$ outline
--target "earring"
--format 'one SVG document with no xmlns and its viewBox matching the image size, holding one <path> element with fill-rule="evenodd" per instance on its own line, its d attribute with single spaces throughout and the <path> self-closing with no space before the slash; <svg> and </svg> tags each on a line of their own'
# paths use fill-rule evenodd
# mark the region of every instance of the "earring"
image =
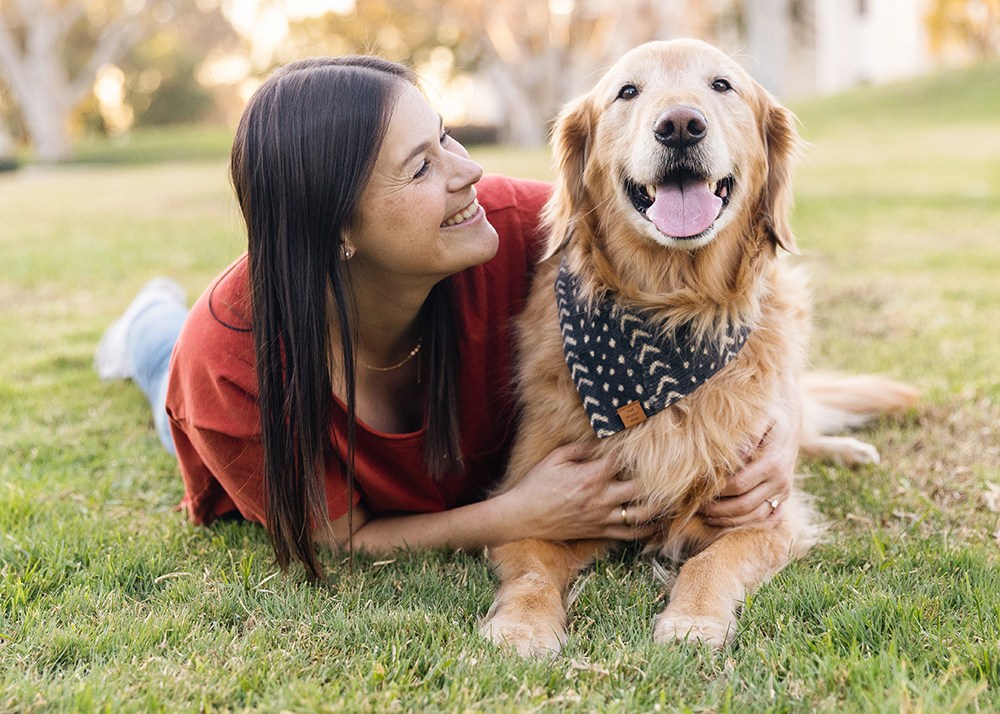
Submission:
<svg viewBox="0 0 1000 714">
<path fill-rule="evenodd" d="M 346 247 L 343 251 L 343 255 L 344 259 L 348 260 L 352 257 L 353 253 L 353 251 L 347 248 Z"/>
</svg>

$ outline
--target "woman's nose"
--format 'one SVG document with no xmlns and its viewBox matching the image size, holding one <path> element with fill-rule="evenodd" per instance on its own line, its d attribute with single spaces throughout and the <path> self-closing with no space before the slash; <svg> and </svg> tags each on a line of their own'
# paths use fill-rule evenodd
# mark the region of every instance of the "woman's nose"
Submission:
<svg viewBox="0 0 1000 714">
<path fill-rule="evenodd" d="M 461 190 L 479 181 L 484 172 L 482 166 L 470 158 L 467 152 L 461 144 L 457 144 L 457 150 L 453 151 L 454 160 L 453 163 L 454 168 L 451 179 L 449 188 L 456 191 Z"/>
</svg>

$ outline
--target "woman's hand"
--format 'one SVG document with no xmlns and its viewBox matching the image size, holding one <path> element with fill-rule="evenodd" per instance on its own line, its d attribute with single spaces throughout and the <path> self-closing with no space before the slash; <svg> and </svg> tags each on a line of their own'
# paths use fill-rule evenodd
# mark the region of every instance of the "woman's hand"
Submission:
<svg viewBox="0 0 1000 714">
<path fill-rule="evenodd" d="M 731 527 L 751 524 L 770 519 L 776 521 L 781 518 L 782 505 L 791 493 L 797 456 L 801 416 L 801 408 L 794 394 L 794 382 L 788 381 L 785 386 L 788 397 L 783 405 L 774 411 L 770 421 L 749 458 L 749 463 L 730 478 L 718 497 L 702 509 L 701 514 L 708 525 L 715 527 Z"/>
<path fill-rule="evenodd" d="M 652 517 L 645 505 L 632 502 L 637 496 L 637 487 L 632 481 L 622 481 L 617 478 L 618 467 L 610 456 L 591 460 L 589 449 L 580 445 L 566 445 L 555 449 L 532 469 L 516 486 L 495 498 L 505 500 L 505 508 L 523 538 L 566 541 L 589 538 L 607 538 L 621 540 L 633 540 L 648 537 L 656 530 L 646 522 Z"/>
<path fill-rule="evenodd" d="M 471 550 L 529 538 L 556 541 L 599 539 L 635 540 L 651 536 L 658 528 L 647 523 L 651 515 L 647 507 L 632 502 L 637 495 L 636 484 L 616 478 L 618 469 L 610 458 L 592 459 L 590 450 L 581 446 L 563 446 L 555 449 L 511 489 L 486 500 L 438 512 L 371 516 L 363 504 L 356 505 L 353 517 L 355 549 L 374 554 L 389 554 L 402 547 L 413 549 L 447 547 Z M 344 548 L 348 542 L 348 515 L 343 515 L 316 535 L 319 541 L 334 548 Z"/>
</svg>

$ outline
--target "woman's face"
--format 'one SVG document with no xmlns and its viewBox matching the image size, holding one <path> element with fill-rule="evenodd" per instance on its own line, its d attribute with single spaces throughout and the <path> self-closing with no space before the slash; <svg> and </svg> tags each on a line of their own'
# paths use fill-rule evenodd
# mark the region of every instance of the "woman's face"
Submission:
<svg viewBox="0 0 1000 714">
<path fill-rule="evenodd" d="M 353 225 L 345 237 L 345 246 L 355 252 L 349 263 L 351 271 L 362 270 L 368 279 L 390 280 L 395 286 L 400 279 L 432 284 L 442 278 L 491 259 L 498 249 L 498 237 L 478 203 L 474 184 L 482 177 L 482 168 L 470 158 L 462 145 L 444 133 L 441 119 L 414 85 L 407 84 L 399 93 L 370 181 L 362 193 Z"/>
</svg>

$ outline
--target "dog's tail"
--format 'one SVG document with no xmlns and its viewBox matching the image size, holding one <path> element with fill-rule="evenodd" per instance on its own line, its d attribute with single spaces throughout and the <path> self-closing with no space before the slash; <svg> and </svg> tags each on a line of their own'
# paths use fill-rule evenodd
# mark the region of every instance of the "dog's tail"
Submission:
<svg viewBox="0 0 1000 714">
<path fill-rule="evenodd" d="M 844 375 L 814 372 L 805 374 L 801 380 L 801 390 L 803 398 L 803 418 L 805 430 L 817 435 L 837 434 L 851 428 L 859 427 L 879 415 L 898 412 L 913 406 L 919 401 L 920 392 L 910 385 L 876 375 Z"/>
</svg>

